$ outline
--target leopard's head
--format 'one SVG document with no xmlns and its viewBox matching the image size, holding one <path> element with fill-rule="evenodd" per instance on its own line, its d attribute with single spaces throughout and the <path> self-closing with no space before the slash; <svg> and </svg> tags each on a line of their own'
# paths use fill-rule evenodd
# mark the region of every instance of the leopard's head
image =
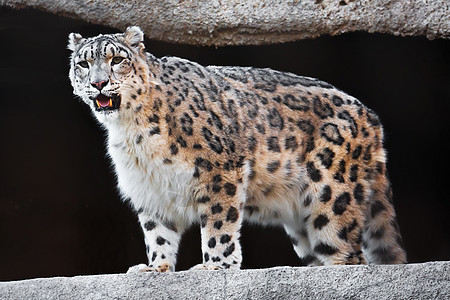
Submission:
<svg viewBox="0 0 450 300">
<path fill-rule="evenodd" d="M 121 110 L 124 99 L 134 99 L 145 92 L 149 79 L 149 72 L 143 40 L 143 33 L 140 28 L 134 26 L 128 28 L 124 33 L 103 35 L 90 38 L 84 38 L 78 33 L 70 33 L 68 48 L 72 51 L 69 75 L 75 94 L 88 104 L 99 121 L 103 123 L 120 118 Z"/>
</svg>

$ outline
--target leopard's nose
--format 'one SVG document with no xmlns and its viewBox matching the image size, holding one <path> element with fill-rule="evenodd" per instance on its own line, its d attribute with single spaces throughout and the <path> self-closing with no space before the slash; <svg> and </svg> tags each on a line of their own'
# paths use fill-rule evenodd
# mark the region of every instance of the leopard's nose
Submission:
<svg viewBox="0 0 450 300">
<path fill-rule="evenodd" d="M 108 84 L 109 80 L 105 80 L 103 81 L 95 82 L 91 83 L 92 86 L 100 91 Z"/>
</svg>

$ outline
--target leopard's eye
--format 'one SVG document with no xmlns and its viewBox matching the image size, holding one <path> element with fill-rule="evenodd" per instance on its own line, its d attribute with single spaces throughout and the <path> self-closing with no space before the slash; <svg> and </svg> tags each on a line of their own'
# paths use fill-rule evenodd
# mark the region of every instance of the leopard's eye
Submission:
<svg viewBox="0 0 450 300">
<path fill-rule="evenodd" d="M 117 56 L 113 58 L 112 61 L 112 65 L 118 64 L 122 62 L 124 59 L 123 57 Z"/>
<path fill-rule="evenodd" d="M 81 61 L 78 63 L 81 67 L 86 68 L 90 67 L 89 66 L 88 62 L 86 61 Z"/>
</svg>

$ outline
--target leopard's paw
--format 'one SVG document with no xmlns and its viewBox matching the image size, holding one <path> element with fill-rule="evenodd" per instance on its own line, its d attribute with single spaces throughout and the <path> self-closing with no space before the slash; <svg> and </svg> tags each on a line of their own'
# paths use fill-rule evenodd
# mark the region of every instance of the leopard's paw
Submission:
<svg viewBox="0 0 450 300">
<path fill-rule="evenodd" d="M 198 264 L 190 268 L 190 270 L 220 270 L 225 268 L 215 265 Z"/>
<path fill-rule="evenodd" d="M 168 263 L 162 263 L 161 265 L 155 266 L 152 265 L 148 266 L 145 264 L 141 264 L 133 266 L 128 269 L 127 274 L 139 273 L 148 272 L 159 272 L 161 273 L 174 271 L 174 267 L 172 266 Z"/>
<path fill-rule="evenodd" d="M 239 266 L 235 264 L 231 264 L 223 263 L 221 264 L 199 264 L 194 266 L 189 269 L 192 270 L 213 270 L 232 269 L 239 269 Z"/>
</svg>

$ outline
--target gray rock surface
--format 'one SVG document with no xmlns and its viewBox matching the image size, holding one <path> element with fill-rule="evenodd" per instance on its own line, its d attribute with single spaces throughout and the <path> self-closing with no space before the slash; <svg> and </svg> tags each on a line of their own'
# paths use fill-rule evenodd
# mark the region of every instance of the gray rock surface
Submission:
<svg viewBox="0 0 450 300">
<path fill-rule="evenodd" d="M 378 32 L 405 36 L 422 35 L 431 38 L 450 38 L 450 0 L 288 0 L 284 1 L 266 0 L 248 0 L 244 1 L 228 0 L 129 0 L 125 1 L 109 0 L 0 0 L 0 5 L 5 5 L 19 9 L 29 7 L 98 24 L 114 27 L 122 30 L 131 25 L 139 25 L 144 31 L 148 38 L 166 41 L 199 45 L 213 45 L 218 46 L 251 44 L 255 45 L 284 42 L 307 38 L 313 38 L 323 34 L 334 35 L 354 31 Z"/>
<path fill-rule="evenodd" d="M 0 299 L 228 299 L 380 299 L 450 299 L 450 262 L 431 262 L 422 264 L 392 265 L 308 267 L 281 267 L 266 269 L 230 271 L 187 271 L 171 273 L 163 273 L 121 274 L 47 278 L 8 282 L 0 282 Z"/>
</svg>

